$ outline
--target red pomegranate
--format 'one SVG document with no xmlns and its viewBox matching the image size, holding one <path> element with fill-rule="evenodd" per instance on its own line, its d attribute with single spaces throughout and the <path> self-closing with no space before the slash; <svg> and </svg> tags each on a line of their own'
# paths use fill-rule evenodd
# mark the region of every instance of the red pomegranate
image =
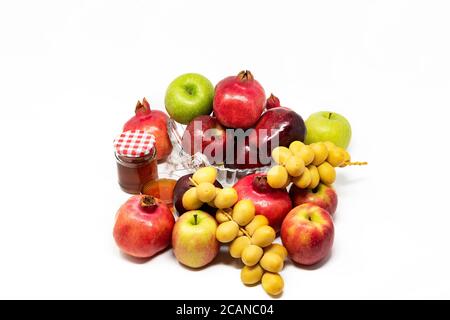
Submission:
<svg viewBox="0 0 450 320">
<path fill-rule="evenodd" d="M 239 200 L 244 199 L 249 199 L 254 203 L 256 210 L 256 214 L 260 214 L 267 217 L 270 225 L 278 231 L 285 217 L 292 208 L 292 204 L 288 192 L 284 189 L 273 189 L 268 185 L 266 175 L 259 173 L 247 176 L 239 180 L 234 186 L 235 190 L 237 191 Z"/>
<path fill-rule="evenodd" d="M 151 196 L 143 195 L 134 195 L 121 206 L 117 214 L 113 234 L 115 240 L 120 249 L 125 253 L 134 257 L 141 258 L 149 258 L 168 247 L 171 241 L 172 230 L 175 224 L 175 220 L 170 209 L 162 201 Z"/>
<path fill-rule="evenodd" d="M 244 129 L 252 127 L 262 114 L 265 104 L 265 93 L 263 87 L 254 78 L 251 72 L 246 70 L 241 72 L 236 76 L 227 77 L 218 83 L 215 89 L 215 93 L 213 103 L 214 114 L 222 125 L 231 128 L 240 128 Z"/>
<path fill-rule="evenodd" d="M 135 110 L 135 115 L 125 123 L 123 131 L 134 130 L 141 130 L 149 132 L 155 136 L 156 144 L 157 159 L 160 160 L 165 158 L 172 152 L 172 145 L 168 135 L 167 124 L 168 116 L 164 112 L 156 110 L 151 110 L 149 102 L 144 98 L 142 102 L 138 101 Z"/>
</svg>

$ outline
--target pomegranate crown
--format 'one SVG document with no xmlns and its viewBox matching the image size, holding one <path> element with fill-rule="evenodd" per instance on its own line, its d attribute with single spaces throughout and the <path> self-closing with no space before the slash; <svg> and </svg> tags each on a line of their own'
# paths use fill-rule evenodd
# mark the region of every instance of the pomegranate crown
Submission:
<svg viewBox="0 0 450 320">
<path fill-rule="evenodd" d="M 151 111 L 149 102 L 148 102 L 146 98 L 144 97 L 142 101 L 142 102 L 138 100 L 136 106 L 135 111 L 136 115 L 141 114 L 147 114 Z"/>
<path fill-rule="evenodd" d="M 281 106 L 280 104 L 280 100 L 274 95 L 271 93 L 270 97 L 267 99 L 266 104 L 266 109 L 271 109 L 276 108 Z"/>
<path fill-rule="evenodd" d="M 240 72 L 239 73 L 237 76 L 241 81 L 252 81 L 254 78 L 252 74 L 249 70 L 244 70 Z"/>
</svg>

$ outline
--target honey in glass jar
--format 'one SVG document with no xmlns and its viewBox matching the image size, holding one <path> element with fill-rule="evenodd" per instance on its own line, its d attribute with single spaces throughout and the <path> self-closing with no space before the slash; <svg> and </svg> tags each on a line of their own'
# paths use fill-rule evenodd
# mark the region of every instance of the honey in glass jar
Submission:
<svg viewBox="0 0 450 320">
<path fill-rule="evenodd" d="M 143 194 L 152 196 L 161 200 L 174 212 L 173 203 L 173 194 L 174 190 L 177 180 L 169 178 L 159 178 L 159 179 L 146 183 L 143 187 L 141 193 Z"/>
<path fill-rule="evenodd" d="M 155 140 L 154 136 L 144 131 L 138 130 L 130 130 L 123 133 L 114 140 L 115 155 L 117 164 L 118 176 L 118 181 L 122 190 L 128 193 L 135 194 L 139 194 L 144 184 L 150 181 L 156 180 L 158 176 L 156 155 Z"/>
</svg>

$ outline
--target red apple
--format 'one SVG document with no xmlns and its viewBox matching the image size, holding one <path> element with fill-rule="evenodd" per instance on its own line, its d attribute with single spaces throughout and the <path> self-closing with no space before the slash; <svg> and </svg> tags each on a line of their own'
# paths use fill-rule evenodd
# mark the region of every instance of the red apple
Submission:
<svg viewBox="0 0 450 320">
<path fill-rule="evenodd" d="M 263 111 L 265 104 L 265 93 L 262 87 L 249 71 L 242 71 L 236 76 L 228 77 L 219 82 L 216 87 L 214 96 L 213 105 L 214 114 L 222 125 L 231 128 L 240 128 L 244 129 L 249 128 L 255 124 Z"/>
<path fill-rule="evenodd" d="M 269 224 L 277 231 L 278 231 L 285 217 L 292 208 L 292 204 L 286 189 L 273 189 L 268 185 L 266 175 L 259 173 L 255 174 L 249 175 L 239 180 L 234 186 L 235 190 L 237 191 L 239 200 L 248 199 L 254 203 L 257 215 L 260 214 L 266 216 L 269 221 Z"/>
<path fill-rule="evenodd" d="M 289 192 L 289 194 L 294 206 L 301 205 L 305 203 L 311 203 L 316 205 L 324 209 L 333 216 L 336 210 L 338 202 L 338 198 L 336 193 L 334 189 L 330 186 L 321 183 L 319 186 L 314 189 L 303 189 L 299 188 L 294 185 L 293 184 Z"/>
<path fill-rule="evenodd" d="M 191 155 L 193 155 L 198 152 L 205 154 L 208 158 L 211 164 L 218 163 L 223 163 L 225 152 L 226 130 L 217 120 L 217 119 L 208 115 L 202 115 L 193 119 L 188 125 L 183 135 L 182 144 L 183 150 Z"/>
<path fill-rule="evenodd" d="M 113 234 L 115 240 L 120 249 L 125 253 L 131 256 L 139 258 L 148 258 L 163 250 L 169 246 L 171 240 L 171 236 L 175 221 L 171 211 L 163 201 L 146 195 L 134 195 L 121 206 L 117 214 Z"/>
<path fill-rule="evenodd" d="M 173 230 L 172 239 L 172 245 L 175 256 L 180 263 L 192 268 L 200 268 L 210 263 L 217 255 L 219 251 L 220 245 L 216 238 L 216 234 L 217 224 L 215 219 L 207 213 L 200 210 L 193 210 L 185 213 L 178 219 Z"/>
<path fill-rule="evenodd" d="M 326 257 L 330 252 L 333 244 L 334 236 L 334 227 L 332 219 L 329 213 L 322 208 L 313 204 L 308 203 L 296 207 L 291 210 L 286 217 L 283 222 L 281 230 L 281 239 L 288 252 L 289 257 L 295 262 L 302 265 L 312 265 L 317 263 Z"/>
<path fill-rule="evenodd" d="M 269 165 L 271 161 L 271 152 L 275 147 L 282 146 L 288 147 L 292 141 L 303 141 L 305 137 L 306 127 L 301 116 L 289 108 L 281 107 L 278 97 L 272 95 L 267 99 L 266 106 L 267 110 L 258 120 L 254 128 L 249 132 L 235 132 L 234 137 L 234 163 L 225 162 L 225 165 L 230 168 L 247 169 L 261 167 L 265 165 Z M 245 136 L 245 144 L 241 144 L 237 143 L 238 139 L 242 141 Z M 231 142 L 227 145 L 231 149 Z M 228 136 L 226 140 L 231 141 Z M 226 154 L 229 154 L 229 149 Z"/>
</svg>

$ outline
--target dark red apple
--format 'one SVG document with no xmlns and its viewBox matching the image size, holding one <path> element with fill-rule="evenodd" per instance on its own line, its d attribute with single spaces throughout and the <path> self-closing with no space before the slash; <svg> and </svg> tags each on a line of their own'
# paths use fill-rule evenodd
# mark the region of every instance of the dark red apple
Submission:
<svg viewBox="0 0 450 320">
<path fill-rule="evenodd" d="M 171 241 L 172 231 L 175 221 L 171 211 L 163 201 L 147 195 L 134 195 L 121 206 L 117 214 L 113 234 L 115 240 L 120 249 L 125 253 L 131 256 L 139 258 L 149 258 L 168 247 Z"/>
<path fill-rule="evenodd" d="M 265 105 L 265 92 L 261 85 L 254 78 L 250 71 L 242 71 L 236 76 L 228 77 L 219 82 L 216 87 L 214 96 L 213 105 L 214 114 L 222 125 L 231 128 L 240 128 L 244 129 L 252 127 L 260 117 Z"/>
<path fill-rule="evenodd" d="M 248 199 L 254 203 L 256 210 L 256 214 L 260 214 L 267 217 L 271 226 L 278 231 L 285 217 L 292 208 L 292 204 L 286 189 L 273 189 L 268 185 L 266 175 L 259 173 L 255 174 L 249 175 L 239 180 L 234 186 L 235 190 L 237 191 L 239 200 Z"/>
<path fill-rule="evenodd" d="M 188 174 L 183 176 L 179 179 L 175 185 L 173 192 L 173 203 L 177 212 L 180 216 L 188 211 L 183 206 L 182 202 L 182 198 L 185 192 L 189 189 L 194 186 L 190 180 L 193 174 Z M 217 209 L 205 204 L 198 210 L 204 211 L 214 216 L 217 210 Z M 222 188 L 222 185 L 216 180 L 214 184 L 217 188 Z"/>
<path fill-rule="evenodd" d="M 302 189 L 292 185 L 289 193 L 294 207 L 306 203 L 311 203 L 316 205 L 326 210 L 333 216 L 336 210 L 338 202 L 338 198 L 336 193 L 334 189 L 330 186 L 321 183 L 314 189 Z"/>
<path fill-rule="evenodd" d="M 257 137 L 259 152 L 259 156 L 270 156 L 271 151 L 278 146 L 284 146 L 288 147 L 294 141 L 304 141 L 306 133 L 306 126 L 301 116 L 294 111 L 288 108 L 279 106 L 279 99 L 272 95 L 267 102 L 267 107 L 271 107 L 260 117 L 255 126 L 255 133 Z"/>
<path fill-rule="evenodd" d="M 308 203 L 296 207 L 291 210 L 286 217 L 283 222 L 281 230 L 281 237 L 283 244 L 287 250 L 290 258 L 295 262 L 302 265 L 312 265 L 317 263 L 329 255 L 334 241 L 334 227 L 332 219 L 328 212 L 322 208 L 310 203 Z"/>
</svg>

